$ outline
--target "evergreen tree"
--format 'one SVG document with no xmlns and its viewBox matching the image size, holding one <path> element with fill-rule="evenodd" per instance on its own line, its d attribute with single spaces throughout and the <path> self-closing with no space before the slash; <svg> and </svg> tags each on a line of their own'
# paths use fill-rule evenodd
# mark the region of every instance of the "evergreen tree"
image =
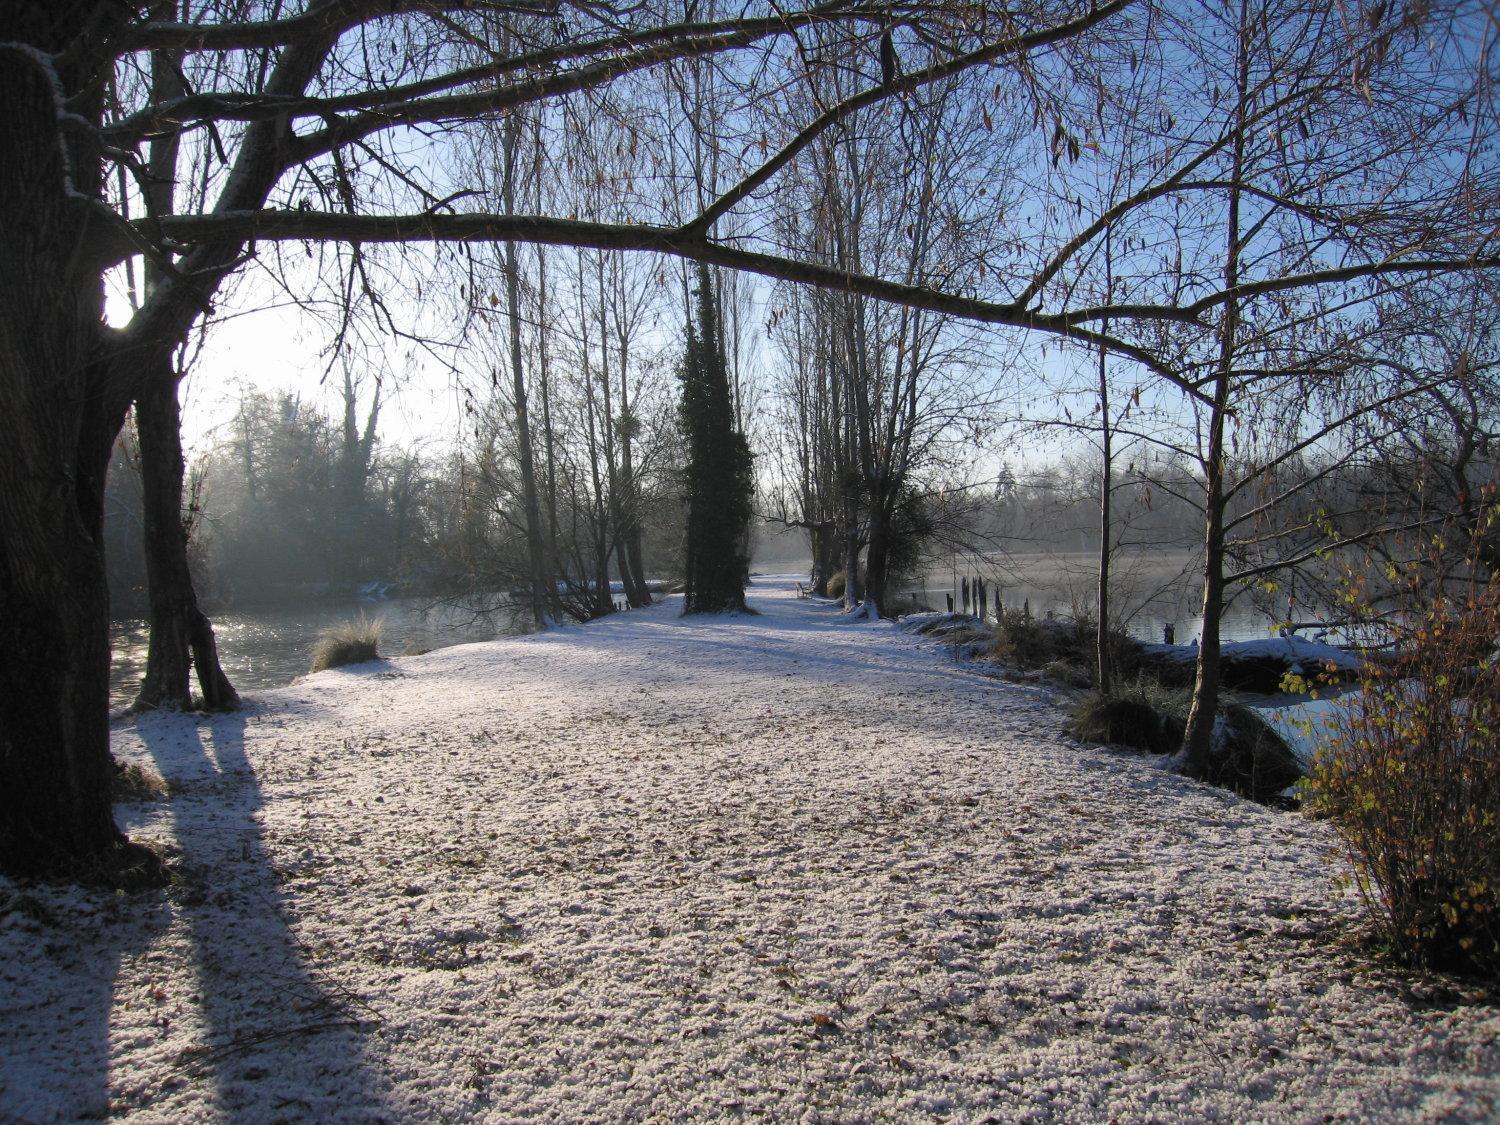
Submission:
<svg viewBox="0 0 1500 1125">
<path fill-rule="evenodd" d="M 752 455 L 746 438 L 735 427 L 718 307 L 707 267 L 699 267 L 696 326 L 689 317 L 685 352 L 680 373 L 682 388 L 680 411 L 687 451 L 686 479 L 687 517 L 684 557 L 685 581 L 685 613 L 711 613 L 745 608 L 744 591 L 750 562 L 746 548 L 753 496 Z"/>
</svg>

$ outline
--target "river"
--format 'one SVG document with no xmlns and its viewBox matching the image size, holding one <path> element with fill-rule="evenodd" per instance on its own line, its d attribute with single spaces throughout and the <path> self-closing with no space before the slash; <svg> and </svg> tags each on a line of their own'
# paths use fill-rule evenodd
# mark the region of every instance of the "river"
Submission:
<svg viewBox="0 0 1500 1125">
<path fill-rule="evenodd" d="M 472 602 L 439 602 L 432 598 L 400 597 L 375 601 L 339 600 L 299 603 L 280 607 L 229 611 L 212 615 L 223 667 L 238 690 L 252 692 L 282 686 L 308 671 L 312 649 L 322 629 L 362 614 L 385 622 L 381 651 L 385 656 L 427 650 L 525 632 L 525 617 L 509 610 L 485 614 Z M 1003 567 L 986 561 L 955 561 L 947 569 L 931 571 L 907 591 L 933 608 L 945 608 L 945 594 L 954 588 L 953 575 L 985 575 L 993 608 L 997 593 L 1009 610 L 1028 605 L 1035 616 L 1064 615 L 1093 607 L 1093 555 L 1010 556 Z M 1201 618 L 1197 613 L 1198 579 L 1181 573 L 1185 559 L 1161 554 L 1122 559 L 1116 566 L 1116 615 L 1130 635 L 1145 641 L 1161 641 L 1163 625 L 1173 624 L 1178 643 L 1187 643 L 1201 634 Z M 148 630 L 145 620 L 118 620 L 113 627 L 112 710 L 127 707 L 133 699 L 146 663 Z M 1225 615 L 1222 632 L 1226 640 L 1255 639 L 1270 634 L 1273 617 L 1243 596 Z M 1284 595 L 1276 610 L 1285 617 L 1290 608 Z"/>
<path fill-rule="evenodd" d="M 387 656 L 478 641 L 524 632 L 524 618 L 510 610 L 484 613 L 476 602 L 448 603 L 420 597 L 399 597 L 375 601 L 331 600 L 269 608 L 237 610 L 212 615 L 222 666 L 239 691 L 250 692 L 281 686 L 308 672 L 312 649 L 321 630 L 362 614 L 383 620 L 384 628 L 380 651 Z M 116 710 L 130 705 L 145 669 L 149 629 L 146 620 L 117 620 L 112 629 L 111 709 Z"/>
<path fill-rule="evenodd" d="M 946 596 L 966 577 L 983 576 L 988 586 L 990 612 L 1001 599 L 1008 611 L 1028 607 L 1034 616 L 1092 614 L 1096 605 L 1097 555 L 1090 553 L 1062 554 L 1011 554 L 1002 562 L 958 556 L 946 567 L 933 569 L 904 591 L 935 609 L 946 609 Z M 1112 616 L 1116 626 L 1140 641 L 1162 642 L 1164 626 L 1173 626 L 1176 643 L 1186 644 L 1202 636 L 1201 576 L 1194 572 L 1192 556 L 1173 553 L 1143 552 L 1118 557 L 1112 565 Z M 1275 622 L 1319 617 L 1315 605 L 1298 605 L 1294 588 L 1271 595 L 1261 591 L 1240 593 L 1221 618 L 1222 640 L 1253 640 L 1271 635 Z"/>
</svg>

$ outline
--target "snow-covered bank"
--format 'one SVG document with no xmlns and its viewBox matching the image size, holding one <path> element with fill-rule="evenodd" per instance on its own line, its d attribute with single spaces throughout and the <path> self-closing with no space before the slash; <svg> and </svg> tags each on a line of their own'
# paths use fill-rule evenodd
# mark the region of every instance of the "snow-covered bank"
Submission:
<svg viewBox="0 0 1500 1125">
<path fill-rule="evenodd" d="M 843 624 L 829 607 L 792 597 L 793 581 L 758 580 L 750 599 L 762 616 L 683 621 L 678 602 L 581 626 L 309 677 L 230 717 L 146 716 L 115 734 L 121 756 L 155 765 L 174 788 L 170 801 L 121 808 L 130 830 L 173 851 L 187 875 L 169 894 L 132 898 L 0 883 L 0 1117 L 45 1120 L 105 1113 L 144 1120 L 525 1117 L 591 1120 L 728 1116 L 1031 1118 L 1493 1116 L 1500 1093 L 1500 1011 L 1415 1006 L 1330 944 L 1352 907 L 1333 889 L 1327 828 L 1066 740 L 1046 692 L 977 676 L 887 624 Z"/>
</svg>

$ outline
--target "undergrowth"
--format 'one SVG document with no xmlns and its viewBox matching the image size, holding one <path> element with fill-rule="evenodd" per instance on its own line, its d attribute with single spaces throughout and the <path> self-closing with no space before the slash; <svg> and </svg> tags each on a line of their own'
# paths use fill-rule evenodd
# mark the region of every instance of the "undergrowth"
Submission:
<svg viewBox="0 0 1500 1125">
<path fill-rule="evenodd" d="M 1308 786 L 1311 801 L 1332 818 L 1347 847 L 1354 870 L 1354 881 L 1391 953 L 1404 963 L 1500 980 L 1500 661 L 1494 645 L 1500 634 L 1500 579 L 1470 582 L 1468 590 L 1449 597 L 1412 567 L 1398 661 L 1367 661 L 1358 693 L 1344 710 Z"/>
<path fill-rule="evenodd" d="M 111 799 L 116 802 L 141 802 L 159 799 L 166 794 L 166 785 L 158 775 L 136 764 L 124 762 L 117 758 L 111 758 Z"/>
</svg>

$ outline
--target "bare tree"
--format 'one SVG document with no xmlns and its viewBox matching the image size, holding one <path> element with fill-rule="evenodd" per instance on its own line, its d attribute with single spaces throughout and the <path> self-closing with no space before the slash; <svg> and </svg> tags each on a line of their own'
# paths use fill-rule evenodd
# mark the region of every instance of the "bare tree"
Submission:
<svg viewBox="0 0 1500 1125">
<path fill-rule="evenodd" d="M 1076 60 L 1136 34 L 1147 0 L 1041 2 L 1020 12 L 931 4 L 869 6 L 844 0 L 701 19 L 650 6 L 560 5 L 546 30 L 506 51 L 485 40 L 481 16 L 518 14 L 511 4 L 430 0 L 313 0 L 291 12 L 206 2 L 188 21 L 166 21 L 107 0 L 18 0 L 0 14 L 1 118 L 0 212 L 8 236 L 0 247 L 0 413 L 10 429 L 0 457 L 0 646 L 17 655 L 0 670 L 0 867 L 18 872 L 79 863 L 124 869 L 149 860 L 125 844 L 110 815 L 108 796 L 108 599 L 100 550 L 105 465 L 129 403 L 168 374 L 167 361 L 231 276 L 281 243 L 304 243 L 316 262 L 329 242 L 366 262 L 386 244 L 528 242 L 673 256 L 956 317 L 1105 344 L 1197 397 L 1214 399 L 1155 337 L 1159 327 L 1223 334 L 1223 309 L 1256 307 L 1292 290 L 1492 266 L 1488 214 L 1469 205 L 1486 174 L 1474 154 L 1458 174 L 1439 151 L 1418 170 L 1468 178 L 1423 239 L 1368 208 L 1395 195 L 1357 180 L 1371 165 L 1358 151 L 1346 154 L 1356 170 L 1329 187 L 1327 153 L 1298 180 L 1303 212 L 1313 191 L 1346 193 L 1334 218 L 1360 217 L 1361 240 L 1328 236 L 1271 269 L 1162 296 L 1144 282 L 1106 308 L 1073 306 L 1051 283 L 1094 236 L 1088 228 L 1061 240 L 1052 229 L 998 243 L 982 289 L 870 274 L 718 231 L 725 217 L 783 205 L 775 185 L 829 130 L 952 79 L 1002 66 L 1021 80 L 997 85 L 1040 118 L 1050 88 L 1084 101 Z M 621 188 L 629 214 L 616 220 L 509 214 L 466 184 L 441 183 L 401 141 L 414 129 L 455 130 L 464 122 L 579 97 L 590 90 L 639 88 L 646 105 L 660 103 L 647 80 L 671 63 L 721 59 L 726 73 L 773 75 L 770 84 L 732 85 L 734 129 L 748 142 L 734 155 L 712 200 L 686 221 L 671 221 L 657 201 Z M 1344 39 L 1350 48 L 1307 57 L 1300 110 L 1325 115 L 1386 98 L 1385 78 L 1419 63 L 1403 36 L 1450 18 L 1433 6 L 1383 13 Z M 132 221 L 122 217 L 109 168 L 140 169 L 139 148 L 172 131 L 201 140 L 218 163 L 202 208 Z M 900 66 L 828 105 L 810 99 L 796 116 L 774 115 L 765 92 L 823 69 L 808 29 L 838 27 L 873 50 L 894 21 Z M 105 92 L 118 65 L 141 52 L 179 50 L 192 59 L 243 59 L 245 66 L 206 66 L 204 83 L 190 93 L 111 104 Z M 1220 155 L 1296 128 L 1260 77 L 1245 111 L 1203 115 L 1205 131 L 1238 122 L 1199 151 Z M 104 321 L 105 276 L 131 258 L 151 261 L 163 277 L 125 324 Z M 1160 167 L 1172 181 L 1142 186 L 1162 200 L 1202 170 L 1165 129 Z M 1240 196 L 1283 198 L 1276 182 L 1230 176 Z M 1068 120 L 1049 130 L 1054 154 L 1085 152 Z M 1284 42 L 1287 31 L 1261 36 L 1262 21 L 1242 20 L 1241 43 Z M 1170 72 L 1184 51 L 1156 51 L 1152 66 Z M 487 50 L 477 65 L 465 54 L 477 33 Z M 1415 171 L 1401 174 L 1403 203 L 1417 190 Z M 1195 29 L 1185 20 L 1166 31 L 1188 42 Z M 1222 199 L 1224 175 L 1198 190 Z"/>
</svg>

